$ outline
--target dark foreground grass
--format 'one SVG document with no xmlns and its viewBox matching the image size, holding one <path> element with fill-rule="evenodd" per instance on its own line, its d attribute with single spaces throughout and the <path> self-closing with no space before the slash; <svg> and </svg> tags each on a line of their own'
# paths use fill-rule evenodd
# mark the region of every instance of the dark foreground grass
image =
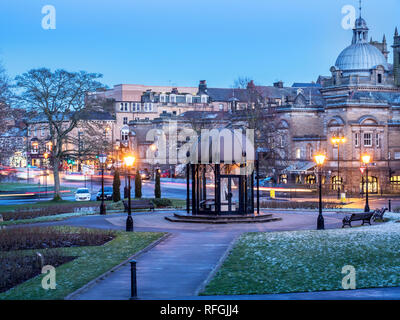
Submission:
<svg viewBox="0 0 400 320">
<path fill-rule="evenodd" d="M 34 250 L 42 253 L 56 250 L 64 256 L 77 258 L 56 268 L 56 280 L 57 286 L 55 290 L 46 290 L 42 288 L 41 283 L 44 275 L 39 275 L 7 291 L 0 294 L 0 300 L 8 299 L 13 300 L 46 299 L 62 299 L 92 280 L 130 257 L 137 252 L 146 247 L 164 235 L 163 233 L 116 232 L 116 237 L 112 240 L 101 246 L 77 247 L 54 249 Z M 78 228 L 69 228 L 72 233 Z M 11 254 L 13 252 L 5 252 L 4 255 Z"/>
<path fill-rule="evenodd" d="M 400 286 L 400 224 L 391 222 L 373 226 L 345 229 L 318 231 L 306 231 L 263 233 L 248 233 L 241 237 L 219 271 L 206 288 L 203 295 L 231 295 L 258 294 L 336 290 L 343 290 L 342 283 L 343 277 L 342 268 L 349 265 L 354 266 L 356 273 L 356 288 L 367 288 Z"/>
</svg>

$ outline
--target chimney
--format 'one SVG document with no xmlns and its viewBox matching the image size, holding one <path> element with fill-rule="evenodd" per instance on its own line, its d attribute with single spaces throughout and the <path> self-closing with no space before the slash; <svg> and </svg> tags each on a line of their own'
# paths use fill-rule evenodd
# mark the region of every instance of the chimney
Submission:
<svg viewBox="0 0 400 320">
<path fill-rule="evenodd" d="M 279 88 L 283 88 L 284 84 L 282 81 L 277 81 L 279 82 L 275 82 L 273 85 L 274 87 Z"/>
<path fill-rule="evenodd" d="M 207 94 L 207 85 L 206 80 L 201 80 L 198 87 L 198 94 Z"/>
</svg>

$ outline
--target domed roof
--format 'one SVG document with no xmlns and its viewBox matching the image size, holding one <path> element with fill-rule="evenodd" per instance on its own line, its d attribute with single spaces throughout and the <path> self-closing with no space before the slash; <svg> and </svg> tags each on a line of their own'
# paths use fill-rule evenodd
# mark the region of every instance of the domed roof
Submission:
<svg viewBox="0 0 400 320">
<path fill-rule="evenodd" d="M 336 61 L 335 66 L 339 69 L 348 73 L 357 73 L 357 71 L 364 71 L 370 70 L 379 65 L 382 65 L 387 72 L 389 70 L 389 66 L 384 56 L 379 49 L 372 45 L 366 42 L 360 42 L 351 45 L 342 51 L 338 57 Z"/>
<path fill-rule="evenodd" d="M 204 130 L 197 139 L 197 141 L 193 141 L 189 150 L 190 163 L 213 164 L 223 163 L 226 164 L 230 164 L 234 163 L 239 164 L 244 164 L 249 163 L 255 160 L 255 152 L 254 143 L 250 137 L 238 130 L 233 130 L 229 128 L 216 128 L 210 131 Z"/>
</svg>

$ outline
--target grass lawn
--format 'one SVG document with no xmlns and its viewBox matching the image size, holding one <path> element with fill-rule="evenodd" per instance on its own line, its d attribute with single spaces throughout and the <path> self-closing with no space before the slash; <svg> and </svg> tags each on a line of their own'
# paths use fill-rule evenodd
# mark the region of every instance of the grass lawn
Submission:
<svg viewBox="0 0 400 320">
<path fill-rule="evenodd" d="M 67 256 L 73 256 L 77 258 L 56 268 L 56 280 L 57 286 L 55 290 L 44 290 L 41 286 L 43 275 L 40 275 L 25 282 L 5 292 L 0 294 L 0 300 L 4 300 L 53 299 L 62 299 L 87 283 L 125 260 L 140 250 L 146 247 L 161 237 L 164 233 L 143 233 L 135 232 L 131 233 L 121 232 L 117 232 L 117 237 L 111 241 L 101 246 L 76 247 L 46 250 L 57 250 Z M 35 252 L 40 252 L 44 250 L 35 250 Z M 77 228 L 69 228 L 72 230 Z"/>
<path fill-rule="evenodd" d="M 352 265 L 356 270 L 356 288 L 386 287 L 400 286 L 400 223 L 395 223 L 394 218 L 398 220 L 400 215 L 390 214 L 390 222 L 377 225 L 350 229 L 341 229 L 321 231 L 307 231 L 260 233 L 247 233 L 241 237 L 219 271 L 206 288 L 202 295 L 228 295 L 303 292 L 331 290 L 342 290 L 342 280 L 345 275 L 341 273 L 343 266 Z"/>
<path fill-rule="evenodd" d="M 0 182 L 0 192 L 19 192 L 23 193 L 28 192 L 35 192 L 44 191 L 45 187 L 42 185 L 36 184 L 32 184 L 13 182 Z M 74 193 L 77 188 L 73 187 L 68 187 L 60 186 L 61 191 L 62 190 L 68 190 Z M 52 185 L 48 185 L 47 187 L 47 191 L 54 191 L 54 186 Z"/>
</svg>

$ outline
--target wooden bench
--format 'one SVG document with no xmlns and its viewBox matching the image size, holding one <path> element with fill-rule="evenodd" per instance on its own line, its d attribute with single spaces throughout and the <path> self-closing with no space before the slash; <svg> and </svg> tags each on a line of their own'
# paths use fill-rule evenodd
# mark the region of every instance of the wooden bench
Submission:
<svg viewBox="0 0 400 320">
<path fill-rule="evenodd" d="M 373 217 L 374 213 L 375 212 L 369 212 L 365 213 L 357 213 L 350 215 L 352 216 L 347 216 L 343 219 L 343 223 L 342 228 L 343 228 L 347 225 L 352 228 L 351 223 L 351 222 L 358 221 L 362 221 L 362 225 L 363 225 L 367 222 L 370 226 L 371 224 L 371 218 Z"/>
<path fill-rule="evenodd" d="M 384 213 L 389 209 L 387 208 L 383 208 L 375 210 L 373 216 L 373 220 L 374 222 L 378 220 L 382 220 L 383 222 L 383 217 Z"/>
<path fill-rule="evenodd" d="M 131 199 L 131 210 L 147 209 L 154 211 L 155 206 L 154 205 L 151 201 L 152 200 L 147 200 L 143 199 L 145 200 L 136 200 L 132 201 Z M 124 212 L 128 212 L 128 201 L 124 200 L 123 199 L 124 211 Z"/>
</svg>

